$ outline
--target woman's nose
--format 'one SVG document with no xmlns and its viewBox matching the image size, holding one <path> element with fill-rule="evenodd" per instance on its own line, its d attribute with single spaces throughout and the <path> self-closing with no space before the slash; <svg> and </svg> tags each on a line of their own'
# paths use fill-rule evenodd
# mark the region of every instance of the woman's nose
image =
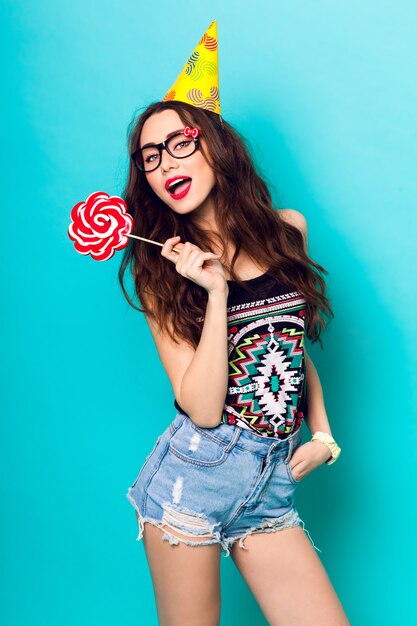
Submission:
<svg viewBox="0 0 417 626">
<path fill-rule="evenodd" d="M 161 161 L 161 167 L 162 171 L 166 171 L 169 169 L 177 167 L 177 163 L 174 157 L 171 156 L 166 150 L 162 150 Z"/>
</svg>

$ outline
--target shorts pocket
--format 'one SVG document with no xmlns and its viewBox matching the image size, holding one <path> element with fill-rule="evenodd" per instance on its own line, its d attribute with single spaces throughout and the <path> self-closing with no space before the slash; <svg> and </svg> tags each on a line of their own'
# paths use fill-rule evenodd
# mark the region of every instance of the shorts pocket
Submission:
<svg viewBox="0 0 417 626">
<path fill-rule="evenodd" d="M 191 464 L 208 467 L 219 465 L 226 461 L 228 454 L 224 445 L 220 444 L 210 435 L 205 433 L 205 429 L 199 427 L 192 423 L 191 419 L 187 417 L 176 431 L 171 436 L 169 443 L 169 451 L 177 457 Z"/>
<path fill-rule="evenodd" d="M 297 448 L 301 445 L 301 436 L 298 436 L 294 443 L 294 446 L 291 453 L 291 457 L 290 458 L 286 458 L 285 463 L 287 471 L 288 476 L 290 480 L 293 484 L 297 484 L 301 482 L 304 478 L 296 479 L 291 466 L 290 463 L 292 457 Z"/>
<path fill-rule="evenodd" d="M 295 484 L 301 482 L 302 478 L 298 479 L 295 478 L 292 468 L 290 464 L 290 463 L 289 459 L 286 463 L 287 471 L 290 481 Z"/>
</svg>

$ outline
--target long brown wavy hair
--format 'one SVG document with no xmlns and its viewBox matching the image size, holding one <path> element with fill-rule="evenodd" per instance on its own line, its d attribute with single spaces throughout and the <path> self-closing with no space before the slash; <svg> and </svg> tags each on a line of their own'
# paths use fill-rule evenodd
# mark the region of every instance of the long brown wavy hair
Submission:
<svg viewBox="0 0 417 626">
<path fill-rule="evenodd" d="M 326 318 L 334 317 L 325 293 L 326 284 L 319 272 L 329 274 L 322 266 L 316 263 L 305 253 L 302 231 L 284 220 L 273 206 L 268 186 L 257 172 L 241 135 L 215 113 L 177 101 L 152 103 L 128 128 L 128 149 L 130 155 L 138 148 L 142 129 L 148 117 L 167 109 L 175 109 L 184 125 L 198 127 L 206 140 L 208 156 L 200 144 L 200 150 L 213 169 L 216 181 L 212 191 L 219 234 L 202 229 L 193 218 L 193 214 L 183 215 L 177 214 L 154 193 L 143 172 L 137 169 L 130 158 L 129 174 L 122 196 L 134 221 L 133 233 L 163 243 L 170 237 L 180 235 L 182 244 L 188 240 L 205 251 L 218 252 L 212 247 L 216 242 L 225 253 L 229 242 L 235 251 L 231 260 L 220 259 L 238 285 L 252 293 L 250 285 L 241 282 L 233 271 L 239 252 L 243 251 L 259 265 L 269 268 L 268 273 L 285 285 L 297 290 L 306 298 L 305 317 L 305 332 L 312 342 L 318 341 L 323 348 L 320 335 L 329 322 Z M 200 339 L 208 297 L 207 291 L 192 281 L 186 279 L 176 271 L 175 265 L 160 254 L 161 247 L 130 238 L 129 244 L 125 249 L 118 276 L 123 293 L 131 306 L 137 310 L 151 316 L 157 323 L 162 332 L 166 332 L 177 344 L 180 338 L 196 348 Z M 124 286 L 124 275 L 130 265 L 136 296 L 144 308 L 136 307 Z M 146 303 L 152 302 L 151 308 L 147 308 Z"/>
</svg>

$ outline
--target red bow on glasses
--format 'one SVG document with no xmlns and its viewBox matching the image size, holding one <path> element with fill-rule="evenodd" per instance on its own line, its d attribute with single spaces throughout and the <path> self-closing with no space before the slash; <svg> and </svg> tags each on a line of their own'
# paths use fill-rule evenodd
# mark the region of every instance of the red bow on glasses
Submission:
<svg viewBox="0 0 417 626">
<path fill-rule="evenodd" d="M 197 137 L 199 132 L 197 128 L 192 128 L 188 126 L 186 126 L 183 132 L 184 136 L 191 136 L 194 138 L 196 138 Z"/>
</svg>

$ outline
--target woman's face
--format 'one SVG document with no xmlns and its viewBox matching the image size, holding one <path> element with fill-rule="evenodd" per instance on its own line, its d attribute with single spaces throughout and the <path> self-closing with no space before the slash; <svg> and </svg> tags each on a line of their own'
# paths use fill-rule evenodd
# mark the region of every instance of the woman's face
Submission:
<svg viewBox="0 0 417 626">
<path fill-rule="evenodd" d="M 213 170 L 199 149 L 186 158 L 176 159 L 163 149 L 160 163 L 155 170 L 145 173 L 148 182 L 156 195 L 174 211 L 181 214 L 186 214 L 197 211 L 203 215 L 211 208 L 211 193 L 215 183 L 215 178 Z M 183 130 L 184 125 L 177 112 L 171 109 L 167 109 L 151 116 L 144 124 L 140 137 L 139 146 L 142 147 L 147 144 L 158 144 L 165 140 L 169 134 Z M 191 180 L 191 185 L 189 180 L 176 186 L 171 194 L 166 185 L 174 178 L 183 177 Z M 207 155 L 207 144 L 202 136 L 200 141 Z M 181 196 L 189 186 L 188 192 L 178 199 L 174 196 Z"/>
</svg>

